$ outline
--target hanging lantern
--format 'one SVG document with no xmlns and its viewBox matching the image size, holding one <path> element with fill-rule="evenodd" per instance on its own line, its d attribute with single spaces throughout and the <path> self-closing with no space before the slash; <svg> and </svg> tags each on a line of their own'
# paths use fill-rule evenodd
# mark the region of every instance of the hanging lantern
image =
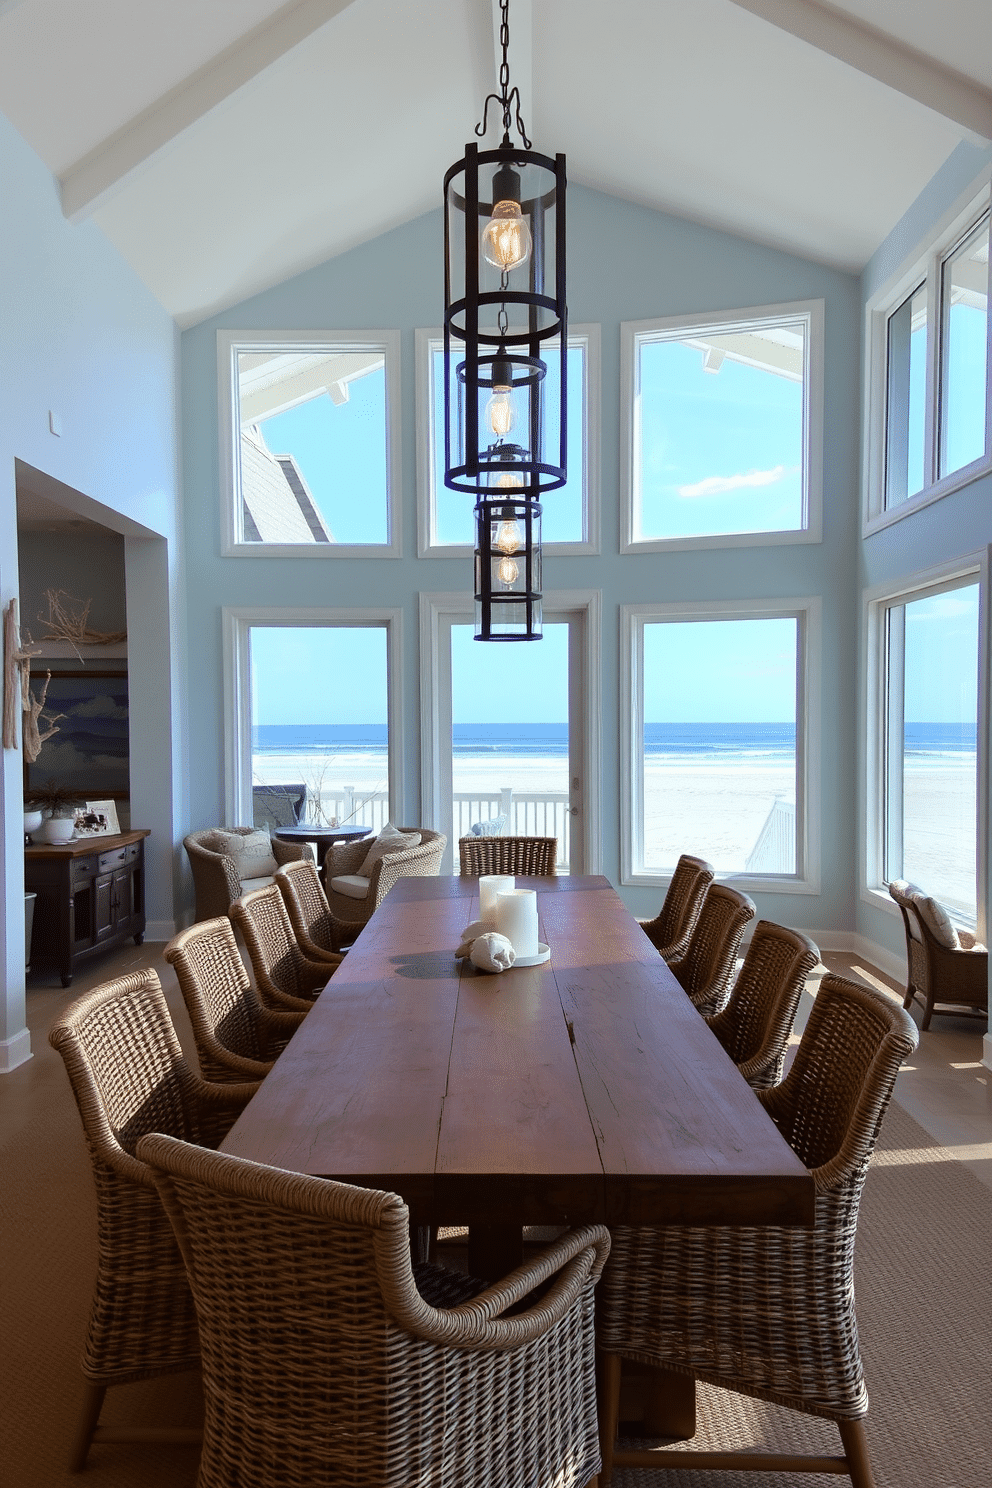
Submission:
<svg viewBox="0 0 992 1488">
<path fill-rule="evenodd" d="M 475 592 L 475 639 L 486 641 L 523 641 L 540 639 L 542 634 L 542 560 L 540 539 L 541 505 L 534 500 L 505 487 L 491 492 L 476 505 Z"/>
</svg>

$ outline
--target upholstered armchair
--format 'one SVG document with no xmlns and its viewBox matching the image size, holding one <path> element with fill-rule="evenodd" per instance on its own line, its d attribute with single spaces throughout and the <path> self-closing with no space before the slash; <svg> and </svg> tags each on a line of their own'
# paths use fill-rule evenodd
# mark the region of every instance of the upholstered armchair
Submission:
<svg viewBox="0 0 992 1488">
<path fill-rule="evenodd" d="M 231 905 L 245 893 L 268 884 L 281 864 L 300 859 L 308 854 L 305 846 L 281 841 L 265 831 L 251 827 L 204 829 L 187 835 L 184 844 L 193 874 L 195 893 L 195 918 L 197 922 L 227 914 Z"/>
<path fill-rule="evenodd" d="M 969 932 L 955 927 L 941 906 L 916 886 L 902 879 L 889 883 L 889 893 L 900 909 L 905 929 L 907 949 L 907 985 L 903 1006 L 909 1009 L 916 998 L 923 1004 L 922 1032 L 928 1030 L 933 1011 L 987 1018 L 988 1002 L 988 950 Z"/>
<path fill-rule="evenodd" d="M 329 911 L 334 921 L 339 944 L 347 944 L 357 936 L 396 881 L 402 877 L 439 876 L 442 856 L 447 840 L 446 835 L 424 828 L 404 827 L 397 830 L 406 835 L 419 835 L 419 842 L 415 845 L 384 853 L 371 867 L 367 878 L 360 873 L 373 846 L 368 840 L 330 846 L 325 857 L 325 889 Z"/>
</svg>

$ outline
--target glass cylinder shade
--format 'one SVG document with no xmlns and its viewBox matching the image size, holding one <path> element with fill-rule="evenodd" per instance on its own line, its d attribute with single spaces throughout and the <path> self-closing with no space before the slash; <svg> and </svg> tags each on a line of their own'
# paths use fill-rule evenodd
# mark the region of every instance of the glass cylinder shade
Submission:
<svg viewBox="0 0 992 1488">
<path fill-rule="evenodd" d="M 476 608 L 475 639 L 489 641 L 522 641 L 540 639 L 542 632 L 542 566 L 540 536 L 541 506 L 533 499 L 489 492 L 476 506 L 475 592 Z"/>
<path fill-rule="evenodd" d="M 488 490 L 490 473 L 502 463 L 505 441 L 512 439 L 524 484 L 534 495 L 563 486 L 566 478 L 566 430 L 567 312 L 565 302 L 565 156 L 552 158 L 509 146 L 483 152 L 470 143 L 463 158 L 445 176 L 445 381 L 445 485 L 480 497 Z M 557 358 L 561 387 L 558 416 L 550 423 L 546 411 L 549 359 Z"/>
</svg>

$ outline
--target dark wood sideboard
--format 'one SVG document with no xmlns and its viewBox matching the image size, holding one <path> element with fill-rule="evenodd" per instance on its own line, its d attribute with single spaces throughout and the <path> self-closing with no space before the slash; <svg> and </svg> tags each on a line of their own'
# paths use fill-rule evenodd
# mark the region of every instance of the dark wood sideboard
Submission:
<svg viewBox="0 0 992 1488">
<path fill-rule="evenodd" d="M 25 889 L 37 893 L 30 956 L 31 969 L 53 968 L 59 972 L 63 987 L 69 987 L 77 964 L 114 947 L 130 937 L 141 945 L 145 927 L 144 888 L 144 838 L 151 834 L 147 828 L 117 834 L 82 839 L 63 844 L 30 845 L 25 850 Z"/>
</svg>

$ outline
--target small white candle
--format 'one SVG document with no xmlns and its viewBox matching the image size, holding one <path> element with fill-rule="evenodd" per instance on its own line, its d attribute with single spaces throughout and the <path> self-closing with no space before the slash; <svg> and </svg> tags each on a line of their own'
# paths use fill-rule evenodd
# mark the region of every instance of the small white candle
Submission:
<svg viewBox="0 0 992 1488">
<path fill-rule="evenodd" d="M 496 910 L 496 897 L 499 892 L 513 890 L 515 886 L 515 878 L 510 875 L 482 875 L 479 879 L 480 919 L 494 919 Z"/>
<path fill-rule="evenodd" d="M 496 930 L 509 940 L 518 958 L 536 956 L 538 952 L 538 920 L 535 890 L 515 889 L 498 893 L 496 903 Z"/>
</svg>

